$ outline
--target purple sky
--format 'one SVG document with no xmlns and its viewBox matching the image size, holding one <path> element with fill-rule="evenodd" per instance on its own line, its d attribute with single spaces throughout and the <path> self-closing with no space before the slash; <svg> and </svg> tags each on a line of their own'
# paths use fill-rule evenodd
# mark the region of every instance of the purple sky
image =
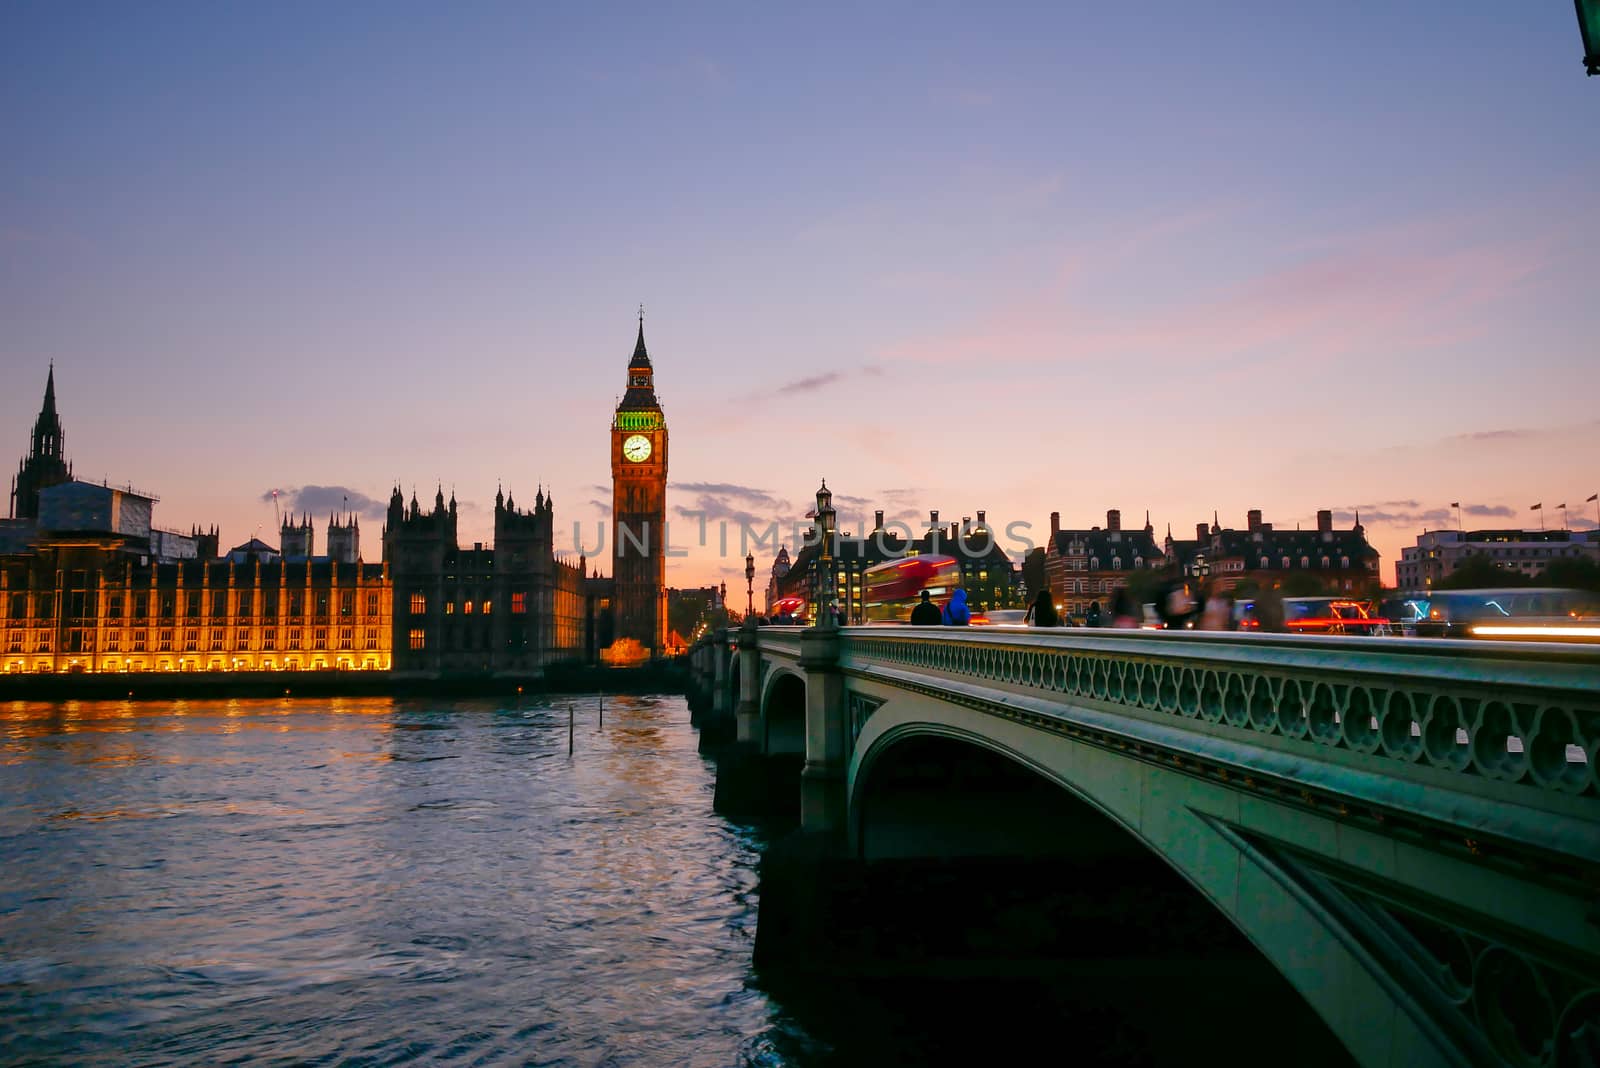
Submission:
<svg viewBox="0 0 1600 1068">
<path fill-rule="evenodd" d="M 1392 582 L 1397 549 L 1462 501 L 1467 525 L 1538 525 L 1532 502 L 1592 527 L 1600 473 L 1600 299 L 1595 299 L 1600 80 L 1584 78 L 1570 3 L 1436 3 L 916 6 L 556 8 L 548 5 L 0 5 L 0 460 L 20 457 L 51 359 L 76 472 L 155 489 L 160 524 L 220 523 L 225 543 L 275 536 L 268 490 L 300 491 L 323 514 L 331 497 L 382 500 L 395 480 L 429 499 L 438 480 L 465 502 L 463 538 L 486 538 L 497 479 L 529 503 L 539 482 L 554 492 L 562 541 L 581 520 L 591 537 L 609 494 L 607 422 L 623 381 L 640 301 L 672 437 L 672 507 L 785 519 L 801 516 L 821 476 L 858 512 L 988 514 L 993 522 L 1102 524 L 1107 507 L 1182 534 L 1217 509 L 1228 526 L 1258 506 L 1280 527 L 1360 507 Z M 742 560 L 721 560 L 684 519 L 669 581 L 742 583 Z M 380 522 L 363 525 L 373 559 Z"/>
</svg>

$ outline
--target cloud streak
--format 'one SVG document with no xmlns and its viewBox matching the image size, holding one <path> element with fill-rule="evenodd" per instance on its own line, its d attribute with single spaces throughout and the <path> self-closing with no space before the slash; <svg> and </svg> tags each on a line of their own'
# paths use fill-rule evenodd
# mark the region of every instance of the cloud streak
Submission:
<svg viewBox="0 0 1600 1068">
<path fill-rule="evenodd" d="M 316 516 L 331 514 L 353 513 L 363 518 L 384 518 L 387 510 L 387 502 L 378 500 L 350 487 L 338 485 L 308 485 L 286 489 L 268 490 L 262 493 L 260 499 L 264 503 L 272 503 L 276 491 L 279 506 L 285 514 L 306 512 Z"/>
</svg>

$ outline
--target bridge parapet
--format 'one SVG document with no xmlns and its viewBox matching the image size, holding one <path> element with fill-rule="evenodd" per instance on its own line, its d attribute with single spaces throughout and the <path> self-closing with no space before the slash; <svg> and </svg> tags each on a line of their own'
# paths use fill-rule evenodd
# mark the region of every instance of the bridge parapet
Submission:
<svg viewBox="0 0 1600 1068">
<path fill-rule="evenodd" d="M 1600 653 L 1583 647 L 1462 641 L 1123 632 L 952 632 L 929 628 L 845 630 L 843 661 L 847 670 L 899 665 L 914 671 L 1143 714 L 1235 728 L 1292 748 L 1340 751 L 1386 761 L 1386 771 L 1403 776 L 1417 768 L 1588 799 L 1600 796 Z"/>
</svg>

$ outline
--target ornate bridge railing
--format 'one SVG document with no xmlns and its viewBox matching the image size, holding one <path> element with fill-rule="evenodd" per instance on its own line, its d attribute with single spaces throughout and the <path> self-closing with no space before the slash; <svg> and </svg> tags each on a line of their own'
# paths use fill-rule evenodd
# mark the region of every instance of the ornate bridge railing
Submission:
<svg viewBox="0 0 1600 1068">
<path fill-rule="evenodd" d="M 847 671 L 892 664 L 935 676 L 1108 708 L 1236 728 L 1303 752 L 1337 750 L 1383 759 L 1401 776 L 1412 766 L 1585 798 L 1600 798 L 1600 650 L 1583 647 L 1442 640 L 1098 631 L 1011 632 L 910 628 L 845 630 L 840 663 Z"/>
</svg>

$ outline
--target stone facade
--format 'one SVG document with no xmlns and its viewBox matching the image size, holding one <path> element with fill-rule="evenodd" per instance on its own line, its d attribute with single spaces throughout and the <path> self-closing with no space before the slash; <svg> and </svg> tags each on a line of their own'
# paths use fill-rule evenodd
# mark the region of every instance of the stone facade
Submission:
<svg viewBox="0 0 1600 1068">
<path fill-rule="evenodd" d="M 539 489 L 532 510 L 524 512 L 500 492 L 496 493 L 494 545 L 463 548 L 457 543 L 457 506 L 453 493 L 447 504 L 440 487 L 431 512 L 422 512 L 414 494 L 408 508 L 396 486 L 391 497 L 383 539 L 385 562 L 394 586 L 392 637 L 395 673 L 432 677 L 463 674 L 537 675 L 549 664 L 584 659 L 589 654 L 592 629 L 583 557 L 573 564 L 557 556 L 553 547 L 553 501 Z"/>
</svg>

